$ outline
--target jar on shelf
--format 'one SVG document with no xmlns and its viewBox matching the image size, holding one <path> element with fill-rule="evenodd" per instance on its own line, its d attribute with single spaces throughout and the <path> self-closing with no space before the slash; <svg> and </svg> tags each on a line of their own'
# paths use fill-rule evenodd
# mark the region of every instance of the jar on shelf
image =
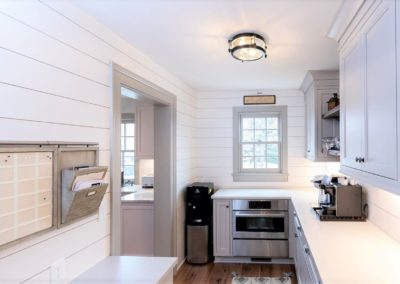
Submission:
<svg viewBox="0 0 400 284">
<path fill-rule="evenodd" d="M 328 103 L 328 111 L 334 108 L 340 104 L 340 99 L 339 101 L 338 95 L 339 94 L 335 93 L 334 92 L 333 97 L 331 97 L 327 103 Z"/>
</svg>

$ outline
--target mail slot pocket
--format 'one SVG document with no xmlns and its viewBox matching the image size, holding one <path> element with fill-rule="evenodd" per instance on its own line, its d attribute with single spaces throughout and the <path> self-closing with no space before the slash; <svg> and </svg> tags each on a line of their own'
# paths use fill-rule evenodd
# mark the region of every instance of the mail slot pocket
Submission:
<svg viewBox="0 0 400 284">
<path fill-rule="evenodd" d="M 101 203 L 108 186 L 108 184 L 102 181 L 107 171 L 107 167 L 92 167 L 90 168 L 63 170 L 62 173 L 62 189 L 61 196 L 62 219 L 61 223 L 65 224 L 70 222 L 96 213 Z"/>
</svg>

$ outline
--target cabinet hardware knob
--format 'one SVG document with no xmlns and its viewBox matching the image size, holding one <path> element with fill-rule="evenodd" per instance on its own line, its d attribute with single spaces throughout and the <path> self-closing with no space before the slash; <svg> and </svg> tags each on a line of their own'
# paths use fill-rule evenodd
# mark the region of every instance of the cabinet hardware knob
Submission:
<svg viewBox="0 0 400 284">
<path fill-rule="evenodd" d="M 307 152 L 310 152 L 310 150 L 307 150 Z"/>
<path fill-rule="evenodd" d="M 295 238 L 298 238 L 298 234 L 296 232 L 294 235 Z"/>
<path fill-rule="evenodd" d="M 355 160 L 356 162 L 360 162 L 360 158 L 358 157 L 356 157 Z"/>
<path fill-rule="evenodd" d="M 226 204 L 226 208 L 229 208 L 228 204 L 227 206 Z"/>
<path fill-rule="evenodd" d="M 362 163 L 366 162 L 365 161 L 365 159 L 363 158 L 359 158 L 359 162 Z"/>
<path fill-rule="evenodd" d="M 309 248 L 305 247 L 304 250 L 306 254 L 310 255 L 310 251 Z"/>
</svg>

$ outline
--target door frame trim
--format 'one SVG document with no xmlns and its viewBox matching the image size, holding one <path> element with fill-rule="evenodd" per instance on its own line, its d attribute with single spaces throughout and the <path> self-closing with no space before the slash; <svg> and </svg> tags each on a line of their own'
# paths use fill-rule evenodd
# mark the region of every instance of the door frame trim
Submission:
<svg viewBox="0 0 400 284">
<path fill-rule="evenodd" d="M 154 215 L 154 252 L 156 256 L 177 256 L 177 235 L 176 184 L 176 139 L 177 99 L 175 95 L 137 75 L 117 64 L 111 62 L 110 67 L 112 82 L 111 93 L 111 102 L 110 157 L 111 175 L 110 173 L 111 195 L 111 255 L 121 255 L 121 216 L 120 165 L 120 151 L 121 95 L 120 88 L 122 84 L 128 88 L 136 90 L 145 98 L 155 102 L 155 129 L 161 129 L 162 131 L 155 132 L 154 150 L 155 170 L 162 169 L 155 177 L 154 186 L 155 186 Z"/>
</svg>

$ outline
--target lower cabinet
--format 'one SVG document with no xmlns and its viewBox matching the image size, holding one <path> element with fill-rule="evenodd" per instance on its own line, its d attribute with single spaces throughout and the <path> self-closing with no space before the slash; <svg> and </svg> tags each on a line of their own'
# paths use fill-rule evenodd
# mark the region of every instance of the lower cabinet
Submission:
<svg viewBox="0 0 400 284">
<path fill-rule="evenodd" d="M 316 267 L 310 250 L 308 246 L 300 223 L 295 212 L 294 217 L 295 246 L 294 255 L 295 264 L 297 277 L 299 284 L 314 284 L 323 283 L 321 281 Z"/>
<path fill-rule="evenodd" d="M 214 200 L 213 207 L 213 236 L 214 252 L 214 256 L 232 256 L 232 227 L 231 204 L 231 200 Z"/>
<path fill-rule="evenodd" d="M 124 255 L 153 256 L 154 254 L 154 203 L 136 202 L 123 202 L 121 208 L 121 254 Z"/>
</svg>

